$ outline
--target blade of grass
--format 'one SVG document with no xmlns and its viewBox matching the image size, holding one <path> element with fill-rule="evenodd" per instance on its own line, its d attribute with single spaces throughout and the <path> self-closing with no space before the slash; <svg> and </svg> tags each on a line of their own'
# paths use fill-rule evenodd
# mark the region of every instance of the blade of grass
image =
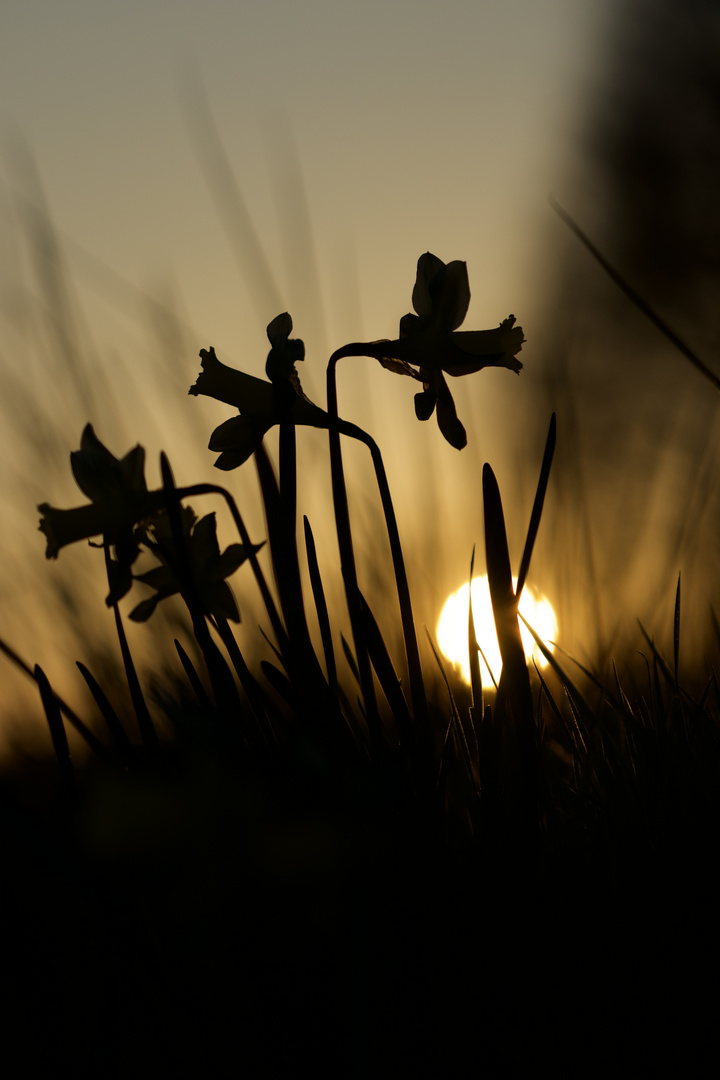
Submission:
<svg viewBox="0 0 720 1080">
<path fill-rule="evenodd" d="M 371 610 L 364 597 L 360 594 L 364 624 L 364 632 L 371 661 L 381 687 L 392 712 L 405 748 L 412 754 L 413 750 L 413 727 L 412 720 L 402 688 L 382 634 Z"/>
<path fill-rule="evenodd" d="M 102 688 L 87 667 L 81 661 L 76 661 L 76 665 L 86 682 L 98 706 L 118 750 L 125 764 L 129 764 L 137 760 L 132 744 L 115 710 L 108 699 Z"/>
<path fill-rule="evenodd" d="M 468 609 L 468 640 L 469 666 L 471 678 L 471 700 L 470 715 L 474 733 L 476 726 L 476 710 L 477 712 L 477 727 L 481 721 L 484 708 L 484 699 L 479 658 L 479 647 L 476 634 L 474 619 L 472 597 L 472 589 L 474 573 L 475 547 L 473 545 L 470 568 Z"/>
<path fill-rule="evenodd" d="M 159 748 L 159 740 L 148 709 L 134 663 L 127 639 L 117 601 L 111 603 L 128 687 L 135 712 L 142 741 L 147 751 L 152 754 L 156 753 Z M 109 547 L 106 542 L 104 549 L 109 584 L 111 584 L 110 558 Z"/>
<path fill-rule="evenodd" d="M 202 600 L 198 593 L 184 533 L 181 512 L 182 493 L 176 487 L 171 467 L 167 457 L 163 451 L 160 456 L 161 473 L 174 550 L 163 553 L 168 564 L 181 584 L 181 595 L 190 615 L 194 634 L 205 661 L 217 708 L 228 722 L 239 722 L 243 712 L 235 680 L 229 667 L 210 633 Z"/>
<path fill-rule="evenodd" d="M 269 661 L 263 659 L 261 662 L 261 668 L 265 676 L 272 687 L 293 711 L 297 711 L 297 700 L 290 681 L 285 673 Z"/>
<path fill-rule="evenodd" d="M 426 634 L 448 694 L 451 711 L 450 729 L 453 737 L 453 743 L 459 755 L 464 766 L 464 779 L 470 783 L 473 792 L 477 797 L 480 780 L 474 765 L 461 719 L 443 663 L 432 637 L 426 627 Z M 447 743 L 447 733 L 441 761 L 441 770 Z"/>
<path fill-rule="evenodd" d="M 270 714 L 274 712 L 271 703 L 250 671 L 235 638 L 231 627 L 226 619 L 218 617 L 216 621 L 217 630 L 230 658 L 241 685 L 247 697 L 255 723 L 257 738 L 252 741 L 257 745 L 258 737 L 263 747 L 268 749 L 277 742 L 273 735 Z"/>
<path fill-rule="evenodd" d="M 553 411 L 546 441 L 540 473 L 525 544 L 518 573 L 516 595 L 518 602 L 523 591 L 541 518 L 556 442 L 556 416 Z"/>
<path fill-rule="evenodd" d="M 349 510 L 342 457 L 338 416 L 336 377 L 336 359 L 333 355 L 328 363 L 327 374 L 327 400 L 329 417 L 329 439 L 332 489 L 340 559 L 357 665 L 357 670 L 364 702 L 364 711 L 367 718 L 373 740 L 377 739 L 380 727 L 380 721 L 368 653 L 363 633 L 362 605 L 360 599 L 349 514 Z"/>
<path fill-rule="evenodd" d="M 307 694 L 313 675 L 318 674 L 324 682 L 310 639 L 305 613 L 294 526 L 290 527 L 276 476 L 265 447 L 261 443 L 254 455 L 263 501 L 273 568 L 284 620 L 288 630 L 288 655 L 284 657 L 285 665 L 292 682 L 297 682 L 299 686 L 305 685 Z M 292 492 L 288 497 L 292 500 Z"/>
<path fill-rule="evenodd" d="M 518 622 L 517 600 L 513 589 L 511 568 L 501 499 L 494 473 L 487 463 L 483 469 L 483 489 L 487 572 L 494 619 L 503 666 L 499 687 L 499 695 L 504 693 L 512 711 L 520 752 L 532 756 L 535 743 L 532 698 L 526 660 Z"/>
<path fill-rule="evenodd" d="M 207 709 L 211 708 L 211 703 L 200 678 L 190 658 L 178 639 L 174 639 L 175 648 L 189 682 L 200 706 Z"/>
<path fill-rule="evenodd" d="M 112 757 L 111 753 L 99 740 L 71 707 L 55 694 L 60 711 L 82 737 L 88 746 L 100 760 L 110 761 Z M 15 665 L 32 679 L 37 681 L 33 670 L 4 640 L 0 639 L 0 649 Z"/>
<path fill-rule="evenodd" d="M 679 692 L 678 670 L 679 666 L 680 630 L 680 607 L 681 585 L 681 576 L 679 572 L 676 595 L 674 614 L 674 627 L 673 631 L 674 651 L 674 675 L 676 692 Z"/>
<path fill-rule="evenodd" d="M 344 654 L 354 678 L 359 687 L 361 687 L 361 683 L 359 671 L 355 657 L 350 646 L 345 637 L 341 633 L 341 642 Z"/>
<path fill-rule="evenodd" d="M 40 666 L 36 665 L 34 671 L 34 677 L 38 685 L 44 710 L 47 718 L 53 745 L 60 770 L 62 787 L 66 795 L 72 794 L 75 789 L 75 779 L 67 737 L 58 703 L 47 678 Z"/>
<path fill-rule="evenodd" d="M 314 538 L 308 518 L 304 517 L 304 528 L 307 558 L 311 584 L 324 653 L 329 684 L 334 693 L 337 689 L 337 675 L 330 623 L 327 605 L 321 577 Z"/>
<path fill-rule="evenodd" d="M 336 364 L 340 358 L 367 355 L 367 344 L 353 344 L 336 351 L 330 359 L 328 366 L 328 411 L 333 419 L 331 430 L 336 426 L 338 453 L 340 432 L 363 442 L 370 450 L 383 509 L 390 546 L 399 604 L 410 684 L 410 693 L 415 721 L 422 733 L 421 738 L 427 744 L 429 737 L 429 714 L 418 644 L 407 577 L 394 508 L 380 449 L 372 438 L 359 427 L 337 418 Z"/>
<path fill-rule="evenodd" d="M 720 391 L 720 380 L 689 347 L 650 306 L 640 295 L 600 252 L 572 218 L 552 197 L 550 203 L 554 210 L 593 256 L 615 284 L 621 289 L 632 303 L 638 308 L 692 365 Z"/>
</svg>

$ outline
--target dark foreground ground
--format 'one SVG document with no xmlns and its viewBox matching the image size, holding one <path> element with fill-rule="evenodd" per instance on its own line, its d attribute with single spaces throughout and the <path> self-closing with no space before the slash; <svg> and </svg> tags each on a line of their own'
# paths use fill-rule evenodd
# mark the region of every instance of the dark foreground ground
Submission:
<svg viewBox="0 0 720 1080">
<path fill-rule="evenodd" d="M 588 1076 L 699 1075 L 700 1061 L 716 1044 L 718 992 L 718 831 L 713 821 L 691 820 L 677 807 L 660 838 L 638 816 L 531 851 L 470 852 L 439 840 L 433 824 L 396 806 L 374 782 L 334 782 L 306 750 L 267 777 L 246 777 L 219 754 L 177 755 L 160 767 L 133 773 L 90 771 L 71 800 L 59 795 L 50 762 L 30 805 L 16 776 L 5 778 L 0 813 L 3 982 L 9 994 L 2 1018 L 2 1047 L 12 1076 L 140 1078 L 190 1075 L 288 1078 L 321 1075 L 343 1077 L 506 1076 L 548 1073 Z"/>
</svg>

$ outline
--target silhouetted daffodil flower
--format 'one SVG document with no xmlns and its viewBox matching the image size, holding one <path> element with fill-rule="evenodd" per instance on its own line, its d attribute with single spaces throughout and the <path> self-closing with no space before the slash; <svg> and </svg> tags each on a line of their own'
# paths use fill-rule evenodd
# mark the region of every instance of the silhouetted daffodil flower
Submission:
<svg viewBox="0 0 720 1080">
<path fill-rule="evenodd" d="M 457 417 L 453 399 L 443 373 L 454 377 L 469 374 L 490 366 L 506 367 L 519 374 L 523 364 L 515 358 L 525 340 L 521 328 L 515 326 L 515 318 L 512 314 L 495 329 L 476 331 L 458 331 L 468 310 L 470 295 L 466 264 L 457 260 L 446 264 L 429 252 L 420 256 L 412 299 L 414 311 L 401 318 L 399 340 L 373 343 L 372 353 L 386 368 L 422 381 L 424 390 L 415 396 L 416 416 L 426 421 L 436 409 L 439 428 L 449 443 L 460 450 L 466 445 L 467 439 L 464 427 Z"/>
<path fill-rule="evenodd" d="M 237 407 L 240 413 L 218 426 L 210 438 L 209 449 L 221 453 L 215 464 L 218 469 L 231 470 L 244 463 L 260 445 L 267 431 L 282 420 L 286 410 L 293 423 L 328 428 L 328 415 L 309 400 L 303 392 L 295 364 L 304 359 L 304 345 L 301 340 L 288 338 L 293 326 L 290 314 L 284 313 L 273 320 L 266 329 L 272 347 L 267 359 L 266 370 L 270 383 L 221 364 L 212 348 L 200 351 L 202 370 L 188 393 L 195 395 L 205 395 Z"/>
<path fill-rule="evenodd" d="M 240 616 L 233 592 L 225 579 L 234 573 L 249 556 L 248 548 L 240 544 L 231 544 L 221 554 L 217 538 L 215 513 L 211 513 L 198 520 L 190 507 L 183 507 L 181 511 L 182 528 L 185 539 L 185 554 L 189 564 L 193 588 L 207 615 L 239 622 Z M 147 620 L 162 599 L 185 591 L 186 587 L 171 567 L 181 564 L 168 516 L 163 513 L 155 518 L 145 539 L 146 544 L 160 561 L 160 565 L 142 574 L 135 575 L 135 579 L 153 588 L 156 594 L 136 605 L 129 617 L 138 623 Z M 263 545 L 251 545 L 254 552 L 258 551 Z"/>
<path fill-rule="evenodd" d="M 80 450 L 71 453 L 71 466 L 76 482 L 84 494 L 91 500 L 90 504 L 66 510 L 57 509 L 45 503 L 38 506 L 41 516 L 39 527 L 46 537 L 46 558 L 56 558 L 61 548 L 69 544 L 101 535 L 107 544 L 114 546 L 118 562 L 129 567 L 137 555 L 138 547 L 134 534 L 134 527 L 160 510 L 165 496 L 162 491 L 148 491 L 144 475 L 145 451 L 139 444 L 121 459 L 117 459 L 98 439 L 89 423 L 82 433 Z"/>
</svg>

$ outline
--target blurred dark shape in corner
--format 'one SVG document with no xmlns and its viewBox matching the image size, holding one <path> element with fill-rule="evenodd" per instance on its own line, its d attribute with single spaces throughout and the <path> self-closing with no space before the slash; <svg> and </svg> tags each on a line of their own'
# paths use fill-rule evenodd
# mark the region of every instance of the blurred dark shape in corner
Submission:
<svg viewBox="0 0 720 1080">
<path fill-rule="evenodd" d="M 688 662 L 702 663 L 702 650 L 713 638 L 708 609 L 720 606 L 720 552 L 716 540 L 720 519 L 720 455 L 719 396 L 706 378 L 649 321 L 558 219 L 553 242 L 560 251 L 546 375 L 547 409 L 558 414 L 558 450 L 554 472 L 559 510 L 556 525 L 565 556 L 556 566 L 555 594 L 564 635 L 606 659 L 631 649 L 638 616 L 664 642 L 670 628 L 674 586 L 682 569 L 684 589 L 683 651 Z M 604 14 L 594 53 L 589 52 L 575 132 L 574 163 L 558 200 L 620 275 L 716 375 L 720 375 L 720 67 L 720 5 L 714 0 L 615 0 Z"/>
<path fill-rule="evenodd" d="M 602 187 L 603 245 L 611 251 L 618 267 L 654 304 L 683 313 L 684 320 L 699 324 L 704 341 L 716 343 L 720 320 L 717 290 L 720 277 L 720 12 L 717 0 L 620 0 L 610 26 L 606 52 L 606 85 L 596 100 L 584 141 Z"/>
</svg>

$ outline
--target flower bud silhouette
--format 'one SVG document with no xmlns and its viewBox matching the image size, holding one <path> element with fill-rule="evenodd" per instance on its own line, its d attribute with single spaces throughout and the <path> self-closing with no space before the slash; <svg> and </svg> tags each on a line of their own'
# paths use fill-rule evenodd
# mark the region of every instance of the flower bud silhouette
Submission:
<svg viewBox="0 0 720 1080">
<path fill-rule="evenodd" d="M 231 544 L 221 554 L 217 537 L 215 512 L 211 513 L 198 520 L 191 507 L 184 507 L 180 513 L 185 546 L 192 582 L 183 582 L 175 570 L 181 563 L 168 515 L 158 515 L 143 541 L 162 564 L 142 574 L 136 575 L 134 579 L 154 588 L 155 594 L 137 605 L 130 614 L 130 618 L 138 622 L 146 621 L 152 614 L 160 600 L 185 591 L 190 584 L 207 615 L 236 622 L 241 619 L 233 592 L 225 579 L 233 574 L 249 556 L 248 548 L 240 544 Z M 252 546 L 254 553 L 262 547 L 263 543 Z"/>
<path fill-rule="evenodd" d="M 66 510 L 57 509 L 45 503 L 38 506 L 41 516 L 39 527 L 46 537 L 46 558 L 57 558 L 60 549 L 68 544 L 102 535 L 106 543 L 115 547 L 118 560 L 129 566 L 139 551 L 132 532 L 138 523 L 158 512 L 163 504 L 163 491 L 148 491 L 144 475 L 145 450 L 138 445 L 121 459 L 117 459 L 98 439 L 91 424 L 87 424 L 82 434 L 80 450 L 71 453 L 71 466 L 76 481 L 82 492 L 91 500 L 90 504 Z"/>
<path fill-rule="evenodd" d="M 456 377 L 473 373 L 489 366 L 505 367 L 519 374 L 523 364 L 515 358 L 525 340 L 521 328 L 515 326 L 515 318 L 512 314 L 495 329 L 475 331 L 458 331 L 468 311 L 470 295 L 466 264 L 457 260 L 446 264 L 428 251 L 418 259 L 416 280 L 412 296 L 414 313 L 408 313 L 400 319 L 399 340 L 373 343 L 367 347 L 368 355 L 374 356 L 388 369 L 423 382 L 423 391 L 415 395 L 415 411 L 419 420 L 428 420 L 436 410 L 439 428 L 448 443 L 461 450 L 467 443 L 466 432 L 456 413 L 455 405 L 443 373 Z"/>
<path fill-rule="evenodd" d="M 244 463 L 258 448 L 268 430 L 280 422 L 286 409 L 293 423 L 328 428 L 328 415 L 305 396 L 294 364 L 304 359 L 304 345 L 301 340 L 288 338 L 293 326 L 290 314 L 284 313 L 273 320 L 266 329 L 272 347 L 266 363 L 268 382 L 222 364 L 216 357 L 214 348 L 200 351 L 202 370 L 188 393 L 192 395 L 205 395 L 237 407 L 240 413 L 219 425 L 212 434 L 208 446 L 210 450 L 221 452 L 214 467 L 228 471 Z"/>
</svg>

